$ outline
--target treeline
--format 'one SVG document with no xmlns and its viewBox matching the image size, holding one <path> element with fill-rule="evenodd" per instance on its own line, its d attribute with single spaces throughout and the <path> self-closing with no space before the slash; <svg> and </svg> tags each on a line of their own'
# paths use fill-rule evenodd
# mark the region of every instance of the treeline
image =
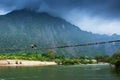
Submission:
<svg viewBox="0 0 120 80">
<path fill-rule="evenodd" d="M 54 61 L 60 65 L 60 64 L 64 65 L 68 65 L 81 64 L 89 64 L 87 63 L 92 64 L 97 63 L 97 62 L 94 58 L 86 56 L 84 57 L 67 57 L 64 55 L 56 55 L 56 51 L 54 50 L 48 50 L 44 53 L 40 53 L 36 52 L 30 53 L 8 53 L 0 54 L 0 60 L 9 59 L 16 59 L 21 60 L 19 59 L 26 60 L 32 60 L 47 61 Z"/>
<path fill-rule="evenodd" d="M 47 61 L 54 61 L 59 64 L 66 65 L 82 64 L 93 64 L 102 62 L 105 63 L 109 63 L 113 64 L 117 67 L 120 67 L 120 52 L 118 52 L 111 56 L 105 55 L 97 55 L 94 57 L 85 56 L 83 57 L 84 56 L 76 57 L 72 56 L 74 57 L 67 57 L 64 55 L 56 55 L 56 51 L 54 50 L 48 50 L 44 53 L 36 53 L 38 52 L 32 53 L 8 53 L 0 54 L 0 60 L 9 59 L 17 59 L 28 60 L 32 60 Z"/>
</svg>

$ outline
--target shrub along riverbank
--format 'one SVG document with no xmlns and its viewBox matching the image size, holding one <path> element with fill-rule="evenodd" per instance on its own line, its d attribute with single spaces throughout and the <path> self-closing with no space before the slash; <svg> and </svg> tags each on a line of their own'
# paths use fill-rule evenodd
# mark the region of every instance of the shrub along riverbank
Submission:
<svg viewBox="0 0 120 80">
<path fill-rule="evenodd" d="M 63 55 L 58 55 L 60 56 L 56 55 L 56 51 L 52 50 L 49 50 L 44 53 L 13 53 L 15 54 L 11 53 L 8 53 L 0 54 L 0 60 L 10 59 L 13 60 L 13 59 L 18 60 L 29 60 L 44 61 L 53 61 L 60 65 L 67 65 L 82 64 L 89 64 L 87 63 L 92 64 L 97 63 L 97 61 L 93 58 L 85 56 L 86 57 L 67 57 Z"/>
<path fill-rule="evenodd" d="M 53 61 L 57 63 L 57 64 L 66 65 L 82 64 L 95 64 L 101 62 L 106 63 L 110 63 L 116 66 L 116 68 L 119 68 L 120 66 L 120 52 L 115 53 L 114 55 L 110 57 L 111 56 L 105 55 L 98 55 L 94 57 L 90 57 L 86 56 L 82 57 L 84 56 L 80 57 L 82 56 L 78 57 L 67 57 L 63 55 L 59 55 L 59 56 L 56 55 L 56 51 L 52 50 L 49 50 L 44 53 L 18 53 L 12 54 L 14 53 L 8 53 L 0 54 L 0 60 L 10 59 L 21 60 L 29 60 L 44 61 Z"/>
</svg>

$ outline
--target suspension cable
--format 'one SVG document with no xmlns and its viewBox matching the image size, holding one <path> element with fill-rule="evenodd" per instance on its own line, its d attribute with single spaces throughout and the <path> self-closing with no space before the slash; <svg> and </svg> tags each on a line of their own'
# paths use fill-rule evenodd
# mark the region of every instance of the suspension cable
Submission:
<svg viewBox="0 0 120 80">
<path fill-rule="evenodd" d="M 38 47 L 34 49 L 29 48 L 31 47 L 27 48 L 0 48 L 0 51 L 16 51 L 27 50 L 31 50 L 29 49 L 33 50 L 37 50 L 46 49 L 50 49 L 63 48 L 75 47 L 84 46 L 94 45 L 103 44 L 112 43 L 116 42 L 114 43 L 120 42 L 120 40 L 113 40 L 111 41 L 107 41 L 99 42 L 87 43 L 81 44 L 67 45 L 60 46 L 50 47 L 42 48 L 38 48 Z"/>
</svg>

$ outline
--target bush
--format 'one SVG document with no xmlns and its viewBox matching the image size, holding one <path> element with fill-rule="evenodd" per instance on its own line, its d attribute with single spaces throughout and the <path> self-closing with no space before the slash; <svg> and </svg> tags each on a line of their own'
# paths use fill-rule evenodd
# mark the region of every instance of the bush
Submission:
<svg viewBox="0 0 120 80">
<path fill-rule="evenodd" d="M 114 54 L 111 58 L 111 63 L 115 65 L 117 67 L 115 68 L 120 68 L 120 52 L 118 52 Z"/>
</svg>

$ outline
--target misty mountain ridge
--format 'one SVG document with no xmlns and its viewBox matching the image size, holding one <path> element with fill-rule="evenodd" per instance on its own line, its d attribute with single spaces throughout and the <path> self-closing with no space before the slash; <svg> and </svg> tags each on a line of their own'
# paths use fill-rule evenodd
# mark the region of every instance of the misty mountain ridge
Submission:
<svg viewBox="0 0 120 80">
<path fill-rule="evenodd" d="M 57 17 L 54 17 L 46 13 L 39 13 L 26 10 L 20 10 L 18 11 L 14 11 L 6 15 L 4 15 L 0 16 L 0 48 L 29 48 L 31 44 L 35 44 L 40 48 L 52 47 L 66 45 L 80 44 L 94 42 L 104 41 L 120 39 L 120 37 L 119 35 L 115 35 L 109 36 L 105 35 L 93 34 L 89 32 L 83 31 L 81 29 L 62 19 Z M 118 43 L 114 43 L 110 44 L 105 44 L 89 46 L 81 47 L 77 47 L 61 49 L 55 49 L 57 52 L 59 54 L 74 55 L 74 56 L 79 55 L 87 55 L 106 54 L 112 54 L 120 49 L 120 44 Z"/>
</svg>

